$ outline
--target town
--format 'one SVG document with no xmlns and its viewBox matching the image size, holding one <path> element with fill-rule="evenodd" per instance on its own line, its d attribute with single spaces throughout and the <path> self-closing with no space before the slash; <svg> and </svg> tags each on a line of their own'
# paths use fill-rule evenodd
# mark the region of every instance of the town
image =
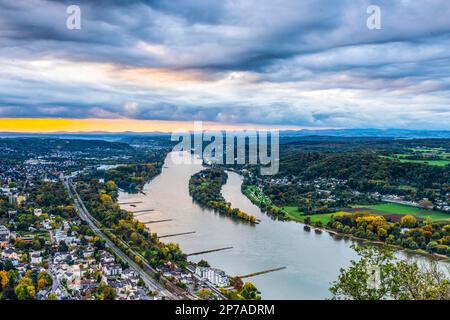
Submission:
<svg viewBox="0 0 450 320">
<path fill-rule="evenodd" d="M 175 297 L 155 280 L 141 277 L 144 273 L 141 267 L 128 259 L 121 251 L 115 251 L 101 233 L 96 232 L 80 214 L 79 209 L 70 197 L 64 186 L 65 179 L 77 177 L 87 173 L 94 173 L 117 168 L 119 163 L 142 157 L 142 147 L 136 152 L 127 145 L 108 144 L 104 149 L 100 144 L 91 149 L 85 148 L 83 152 L 77 150 L 52 152 L 47 155 L 37 146 L 19 155 L 17 148 L 7 146 L 2 149 L 8 156 L 9 161 L 2 162 L 0 167 L 0 274 L 2 279 L 0 289 L 2 299 L 78 300 L 94 299 L 101 300 L 113 299 L 124 300 L 157 300 Z M 155 267 L 156 272 L 153 276 L 174 285 L 190 299 L 226 299 L 225 290 L 233 289 L 232 283 L 233 279 L 219 269 L 210 267 L 205 260 L 198 264 L 189 263 L 183 267 L 169 261 Z M 121 151 L 123 155 L 105 158 L 104 152 L 113 152 L 112 145 Z M 144 148 L 153 150 L 154 144 L 151 143 Z M 52 140 L 57 145 L 61 144 L 60 140 Z M 163 155 L 170 150 L 166 145 Z M 16 144 L 13 139 L 6 144 Z M 74 144 L 78 142 L 68 142 L 64 145 Z M 162 148 L 157 146 L 155 154 Z M 145 153 L 147 157 L 156 156 Z M 100 179 L 100 183 L 105 183 L 104 179 Z"/>
</svg>

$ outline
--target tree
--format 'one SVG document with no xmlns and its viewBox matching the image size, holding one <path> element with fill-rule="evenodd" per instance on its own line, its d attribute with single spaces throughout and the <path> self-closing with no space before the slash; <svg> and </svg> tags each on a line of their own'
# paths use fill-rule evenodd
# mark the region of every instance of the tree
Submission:
<svg viewBox="0 0 450 320">
<path fill-rule="evenodd" d="M 242 290 L 244 285 L 243 280 L 238 276 L 234 276 L 236 277 L 231 278 L 231 283 L 233 286 L 237 291 L 241 291 Z"/>
<path fill-rule="evenodd" d="M 114 288 L 104 282 L 101 282 L 98 287 L 97 290 L 97 292 L 99 296 L 99 300 L 114 300 L 116 293 Z"/>
<path fill-rule="evenodd" d="M 387 276 L 391 274 L 393 266 L 390 261 L 392 253 L 386 249 L 379 250 L 373 247 L 352 246 L 361 258 L 357 261 L 352 260 L 349 269 L 341 269 L 337 281 L 333 282 L 330 290 L 334 299 L 342 299 L 346 300 L 350 299 L 359 300 L 380 300 L 387 296 L 388 292 L 388 283 L 391 279 Z M 379 268 L 382 281 L 377 287 L 369 288 L 370 269 L 374 267 Z"/>
<path fill-rule="evenodd" d="M 66 241 L 60 241 L 59 246 L 59 251 L 62 252 L 67 252 L 69 248 L 68 247 L 66 243 L 64 242 Z"/>
<path fill-rule="evenodd" d="M 47 299 L 53 301 L 53 300 L 57 300 L 57 295 L 55 293 L 51 293 L 49 294 Z"/>
<path fill-rule="evenodd" d="M 7 287 L 9 283 L 9 279 L 8 272 L 4 270 L 0 271 L 0 290 Z"/>
<path fill-rule="evenodd" d="M 391 250 L 386 247 L 382 248 L 374 247 L 366 247 L 355 245 L 353 247 L 360 257 L 358 261 L 351 260 L 351 266 L 347 269 L 341 269 L 338 280 L 333 282 L 330 289 L 333 299 L 364 300 L 378 300 L 387 299 L 410 300 L 435 299 L 450 299 L 450 280 L 447 275 L 438 268 L 436 262 L 432 261 L 426 266 L 422 267 L 418 265 L 417 261 L 397 258 L 393 254 Z M 371 272 L 374 270 L 379 270 L 379 275 L 375 284 L 371 283 Z"/>
<path fill-rule="evenodd" d="M 34 299 L 35 295 L 35 288 L 33 284 L 31 279 L 28 277 L 24 277 L 20 279 L 19 284 L 15 287 L 14 291 L 16 295 L 18 300 L 30 300 Z"/>
<path fill-rule="evenodd" d="M 201 260 L 196 264 L 200 267 L 210 267 L 209 263 L 205 260 L 203 259 Z"/>
<path fill-rule="evenodd" d="M 258 292 L 256 287 L 253 283 L 249 282 L 246 282 L 243 287 L 241 291 L 241 295 L 242 295 L 244 299 L 251 300 L 260 300 L 261 298 L 258 294 Z"/>
<path fill-rule="evenodd" d="M 44 271 L 40 273 L 39 273 L 37 278 L 38 290 L 42 290 L 49 286 L 51 286 L 53 282 L 52 279 L 52 278 L 48 272 Z"/>
<path fill-rule="evenodd" d="M 207 298 L 211 297 L 212 294 L 210 290 L 206 288 L 201 288 L 203 289 L 200 289 L 198 293 L 200 298 L 203 299 L 207 299 Z"/>
<path fill-rule="evenodd" d="M 115 182 L 112 180 L 110 180 L 106 182 L 106 187 L 108 191 L 113 191 L 117 190 L 117 186 Z"/>
<path fill-rule="evenodd" d="M 411 215 L 405 215 L 405 216 L 401 218 L 400 223 L 403 227 L 410 228 L 412 228 L 416 226 L 417 225 L 417 221 L 415 217 Z"/>
<path fill-rule="evenodd" d="M 6 259 L 4 263 L 4 270 L 8 271 L 13 270 L 15 269 L 13 264 L 11 260 L 10 259 Z"/>
<path fill-rule="evenodd" d="M 107 206 L 111 206 L 113 203 L 112 197 L 110 195 L 106 194 L 102 194 L 100 197 L 100 199 L 103 204 L 103 205 Z"/>
<path fill-rule="evenodd" d="M 392 296 L 397 299 L 402 300 L 450 300 L 450 279 L 447 277 L 449 269 L 447 272 L 447 276 L 439 266 L 435 260 L 432 260 L 427 266 L 422 267 L 417 264 L 417 262 L 399 261 L 396 266 L 393 286 L 392 287 Z"/>
<path fill-rule="evenodd" d="M 311 223 L 311 217 L 307 216 L 306 218 L 305 216 L 304 222 L 305 224 L 310 225 Z"/>
</svg>

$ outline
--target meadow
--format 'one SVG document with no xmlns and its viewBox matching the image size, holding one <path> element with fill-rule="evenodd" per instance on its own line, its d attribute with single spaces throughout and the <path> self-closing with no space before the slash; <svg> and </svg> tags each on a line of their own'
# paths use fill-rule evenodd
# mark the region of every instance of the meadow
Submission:
<svg viewBox="0 0 450 320">
<path fill-rule="evenodd" d="M 383 204 L 360 206 L 362 207 L 384 212 L 388 214 L 407 215 L 413 215 L 420 218 L 425 219 L 430 219 L 434 221 L 445 220 L 450 220 L 450 214 L 442 211 L 422 209 L 417 207 L 400 204 L 394 203 L 383 203 Z"/>
<path fill-rule="evenodd" d="M 287 217 L 291 220 L 302 222 L 304 221 L 306 217 L 310 217 L 312 223 L 319 221 L 326 225 L 334 216 L 350 215 L 358 213 L 363 214 L 374 214 L 386 216 L 392 220 L 400 220 L 403 215 L 412 215 L 420 219 L 430 219 L 433 221 L 439 221 L 450 220 L 450 213 L 434 210 L 428 210 L 416 207 L 393 203 L 381 203 L 383 204 L 358 206 L 354 208 L 342 209 L 341 211 L 330 213 L 307 215 L 300 211 L 294 206 L 287 206 L 280 208 L 285 212 Z M 393 215 L 399 215 L 398 219 L 396 217 L 392 218 Z"/>
</svg>

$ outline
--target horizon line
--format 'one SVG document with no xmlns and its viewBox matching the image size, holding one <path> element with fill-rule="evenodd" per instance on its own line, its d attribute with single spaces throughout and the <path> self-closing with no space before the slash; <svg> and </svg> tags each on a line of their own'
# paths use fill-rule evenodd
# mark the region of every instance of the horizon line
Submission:
<svg viewBox="0 0 450 320">
<path fill-rule="evenodd" d="M 331 130 L 335 131 L 350 130 L 373 130 L 384 131 L 393 130 L 414 131 L 437 132 L 450 132 L 450 130 L 441 129 L 393 128 L 353 127 L 321 127 L 289 125 L 260 124 L 242 123 L 225 123 L 209 121 L 186 121 L 164 120 L 146 120 L 123 118 L 110 119 L 92 118 L 79 119 L 73 118 L 0 118 L 0 134 L 169 134 L 175 132 L 193 132 L 203 130 L 225 131 L 264 130 L 295 131 L 293 132 L 306 131 L 322 131 Z M 195 130 L 197 122 L 201 122 L 201 130 Z"/>
</svg>

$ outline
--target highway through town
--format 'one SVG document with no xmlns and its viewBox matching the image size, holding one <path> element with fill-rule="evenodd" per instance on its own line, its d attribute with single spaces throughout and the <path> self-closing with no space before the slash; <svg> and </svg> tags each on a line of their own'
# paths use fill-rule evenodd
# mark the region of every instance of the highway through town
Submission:
<svg viewBox="0 0 450 320">
<path fill-rule="evenodd" d="M 105 240 L 107 246 L 113 250 L 113 251 L 121 260 L 126 262 L 142 279 L 149 288 L 154 291 L 157 291 L 159 295 L 168 300 L 178 300 L 180 298 L 169 291 L 154 279 L 152 277 L 149 273 L 145 271 L 136 263 L 116 246 L 98 227 L 99 224 L 97 220 L 89 213 L 74 187 L 68 179 L 64 177 L 63 182 L 69 194 L 75 205 L 75 208 L 82 220 L 86 222 L 98 236 Z M 155 270 L 153 274 L 157 273 Z"/>
</svg>

